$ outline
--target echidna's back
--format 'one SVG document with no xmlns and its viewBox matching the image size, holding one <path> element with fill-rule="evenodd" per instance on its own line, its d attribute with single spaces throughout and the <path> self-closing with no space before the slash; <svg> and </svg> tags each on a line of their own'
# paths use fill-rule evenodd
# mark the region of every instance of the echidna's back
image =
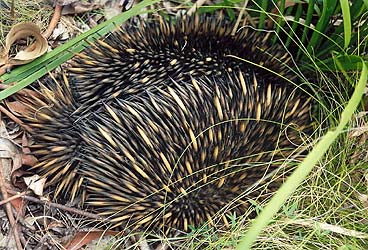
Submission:
<svg viewBox="0 0 368 250">
<path fill-rule="evenodd" d="M 36 143 L 35 148 L 42 148 L 34 153 L 41 157 L 41 163 L 34 169 L 51 180 L 50 185 L 57 185 L 57 190 L 72 198 L 81 191 L 85 194 L 87 203 L 112 219 L 113 224 L 167 231 L 171 228 L 187 231 L 190 225 L 198 226 L 206 221 L 215 224 L 220 220 L 227 224 L 226 213 L 243 213 L 248 205 L 247 199 L 261 194 L 268 189 L 261 190 L 255 183 L 269 181 L 266 177 L 297 149 L 303 142 L 300 135 L 308 131 L 309 123 L 309 98 L 288 81 L 299 81 L 288 65 L 290 58 L 280 45 L 268 45 L 268 36 L 245 27 L 231 37 L 231 24 L 210 19 L 193 18 L 186 21 L 179 20 L 174 24 L 167 22 L 144 22 L 141 27 L 131 28 L 111 34 L 103 41 L 97 41 L 95 46 L 88 49 L 75 59 L 71 87 L 63 82 L 50 88 L 55 90 L 55 96 L 46 95 L 44 102 L 32 102 L 34 112 L 38 114 L 36 119 L 31 119 Z M 273 188 L 280 182 L 280 178 L 268 186 Z M 56 133 L 60 127 L 66 127 L 65 133 Z M 59 89 L 65 89 L 67 96 Z"/>
</svg>

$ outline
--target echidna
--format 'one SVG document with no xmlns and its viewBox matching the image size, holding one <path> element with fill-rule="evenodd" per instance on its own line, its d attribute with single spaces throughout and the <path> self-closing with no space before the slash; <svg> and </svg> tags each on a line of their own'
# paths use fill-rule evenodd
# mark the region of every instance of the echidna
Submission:
<svg viewBox="0 0 368 250">
<path fill-rule="evenodd" d="M 135 228 L 150 228 L 157 232 L 167 232 L 172 229 L 188 231 L 189 225 L 198 226 L 207 221 L 211 224 L 217 224 L 218 217 L 227 225 L 226 213 L 242 214 L 248 205 L 247 198 L 261 195 L 263 191 L 252 185 L 258 182 L 268 182 L 267 176 L 279 168 L 282 164 L 303 142 L 301 135 L 308 132 L 310 121 L 310 98 L 285 79 L 292 80 L 298 79 L 288 64 L 291 58 L 280 45 L 268 45 L 268 34 L 259 33 L 250 28 L 243 28 L 232 37 L 231 32 L 232 23 L 197 17 L 186 20 L 178 19 L 175 23 L 164 21 L 145 21 L 138 27 L 131 27 L 113 33 L 103 40 L 98 41 L 75 59 L 71 83 L 66 79 L 50 86 L 41 88 L 46 100 L 25 100 L 32 111 L 27 120 L 32 129 L 35 142 L 33 153 L 40 158 L 40 164 L 33 168 L 48 179 L 50 185 L 55 185 L 57 195 L 61 192 L 72 199 L 82 190 L 86 203 L 111 219 L 113 225 Z M 276 186 L 280 181 L 270 183 L 270 187 Z"/>
</svg>

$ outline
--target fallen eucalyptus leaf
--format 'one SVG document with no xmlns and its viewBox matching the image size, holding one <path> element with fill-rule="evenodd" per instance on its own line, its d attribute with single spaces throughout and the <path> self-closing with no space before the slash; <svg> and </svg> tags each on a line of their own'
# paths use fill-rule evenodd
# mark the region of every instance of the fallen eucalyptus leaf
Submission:
<svg viewBox="0 0 368 250">
<path fill-rule="evenodd" d="M 6 64 L 11 66 L 14 65 L 21 65 L 30 62 L 44 54 L 48 48 L 47 40 L 43 37 L 38 26 L 32 23 L 27 22 L 21 23 L 14 25 L 7 35 L 5 42 L 5 47 L 3 51 L 0 55 L 0 66 Z M 33 36 L 36 41 L 25 49 L 20 51 L 13 57 L 9 57 L 10 48 L 18 40 Z"/>
</svg>

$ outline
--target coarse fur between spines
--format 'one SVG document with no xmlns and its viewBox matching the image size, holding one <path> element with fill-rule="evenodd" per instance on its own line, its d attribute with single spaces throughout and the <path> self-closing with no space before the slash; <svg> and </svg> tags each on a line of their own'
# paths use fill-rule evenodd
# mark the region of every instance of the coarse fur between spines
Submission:
<svg viewBox="0 0 368 250">
<path fill-rule="evenodd" d="M 298 92 L 287 87 L 264 82 L 264 79 L 254 79 L 239 72 L 237 76 L 211 77 L 194 80 L 185 84 L 172 83 L 172 85 L 152 93 L 147 92 L 132 102 L 124 100 L 117 100 L 104 107 L 105 111 L 97 113 L 85 124 L 86 128 L 82 137 L 86 139 L 85 156 L 80 168 L 86 181 L 87 203 L 111 219 L 115 226 L 122 226 L 130 228 L 152 229 L 159 233 L 167 233 L 171 230 L 188 231 L 188 225 L 201 225 L 207 221 L 213 224 L 220 212 L 223 223 L 228 224 L 226 214 L 230 215 L 235 212 L 241 216 L 248 206 L 247 199 L 257 197 L 266 193 L 259 185 L 250 189 L 253 184 L 279 167 L 283 161 L 291 155 L 298 145 L 302 145 L 302 134 L 307 132 L 309 124 L 309 99 Z M 269 184 L 270 189 L 275 188 L 282 180 L 282 176 L 274 183 Z M 265 179 L 263 183 L 271 180 Z"/>
<path fill-rule="evenodd" d="M 139 26 L 130 25 L 125 28 L 112 33 L 102 40 L 97 40 L 95 44 L 87 49 L 76 57 L 74 64 L 69 70 L 74 73 L 75 78 L 73 83 L 79 94 L 79 101 L 89 106 L 98 102 L 103 102 L 107 99 L 116 97 L 129 98 L 145 91 L 151 91 L 158 87 L 164 87 L 169 78 L 179 81 L 189 82 L 192 77 L 197 77 L 226 74 L 240 69 L 244 73 L 254 72 L 258 78 L 258 73 L 270 79 L 278 79 L 280 75 L 287 75 L 290 81 L 294 80 L 296 76 L 292 71 L 289 60 L 291 58 L 281 45 L 269 45 L 269 32 L 254 30 L 246 26 L 231 36 L 233 24 L 223 19 L 216 19 L 196 16 L 188 19 L 180 18 L 174 21 L 166 21 L 162 19 L 151 21 L 142 21 Z"/>
</svg>

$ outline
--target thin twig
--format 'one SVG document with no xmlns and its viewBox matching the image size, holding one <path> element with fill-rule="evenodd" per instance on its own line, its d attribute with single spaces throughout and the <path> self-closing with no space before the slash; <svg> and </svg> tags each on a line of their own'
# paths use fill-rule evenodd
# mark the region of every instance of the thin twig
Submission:
<svg viewBox="0 0 368 250">
<path fill-rule="evenodd" d="M 5 205 L 5 209 L 7 214 L 8 219 L 12 229 L 15 242 L 18 250 L 22 250 L 23 248 L 19 235 L 18 224 L 17 224 L 12 211 L 12 207 L 10 203 L 6 203 Z M 0 163 L 0 188 L 2 196 L 4 200 L 8 199 L 8 191 L 4 183 L 5 179 L 2 172 L 3 166 L 1 160 Z"/>
<path fill-rule="evenodd" d="M 17 226 L 18 235 L 21 243 L 22 243 L 23 246 L 26 246 L 28 244 L 25 238 L 20 226 L 23 225 L 20 223 L 18 223 L 19 221 L 23 220 L 22 215 L 18 214 L 17 213 L 17 217 L 15 219 L 16 223 L 17 221 L 17 225 L 21 225 L 19 226 Z M 23 249 L 25 249 L 24 247 Z M 14 212 L 14 209 L 13 210 Z"/>
<path fill-rule="evenodd" d="M 47 40 L 50 37 L 53 32 L 59 21 L 61 16 L 61 12 L 63 8 L 64 7 L 60 5 L 56 5 L 55 7 L 53 16 L 49 23 L 48 27 L 45 32 L 42 33 L 42 34 Z"/>
<path fill-rule="evenodd" d="M 15 7 L 14 0 L 12 0 L 11 4 L 10 15 L 12 21 L 16 20 L 15 19 L 15 9 L 14 5 Z"/>
<path fill-rule="evenodd" d="M 21 197 L 31 192 L 28 191 L 23 191 L 25 192 L 19 193 L 1 201 L 0 202 L 0 206 L 1 206 L 11 201 Z"/>
<path fill-rule="evenodd" d="M 82 215 L 82 216 L 98 220 L 105 220 L 104 218 L 98 215 L 81 210 L 63 205 L 44 200 L 41 200 L 35 197 L 30 196 L 26 195 L 24 195 L 20 197 L 26 200 L 51 207 L 56 208 L 66 211 L 67 211 L 71 213 Z M 7 191 L 10 193 L 15 195 L 16 193 L 17 192 Z"/>
</svg>

